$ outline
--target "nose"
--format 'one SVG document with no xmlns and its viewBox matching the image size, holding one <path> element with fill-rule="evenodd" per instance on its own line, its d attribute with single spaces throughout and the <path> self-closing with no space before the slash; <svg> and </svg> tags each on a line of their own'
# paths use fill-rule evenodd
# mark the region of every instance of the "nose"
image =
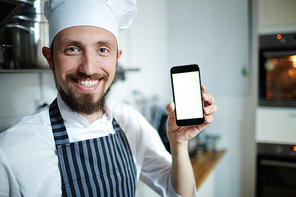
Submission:
<svg viewBox="0 0 296 197">
<path fill-rule="evenodd" d="M 80 72 L 85 74 L 89 76 L 93 75 L 96 71 L 96 63 L 95 54 L 94 54 L 91 52 L 85 51 L 82 56 L 81 59 L 82 57 L 81 65 L 80 63 L 79 70 Z"/>
</svg>

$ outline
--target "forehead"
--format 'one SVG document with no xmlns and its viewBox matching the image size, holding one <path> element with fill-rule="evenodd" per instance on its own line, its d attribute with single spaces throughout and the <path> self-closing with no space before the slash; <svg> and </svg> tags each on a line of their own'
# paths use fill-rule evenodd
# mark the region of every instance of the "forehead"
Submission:
<svg viewBox="0 0 296 197">
<path fill-rule="evenodd" d="M 113 47 L 117 47 L 117 42 L 116 38 L 112 33 L 107 30 L 98 27 L 90 26 L 77 26 L 73 27 L 67 28 L 59 32 L 54 39 L 54 45 L 58 47 L 59 46 L 69 43 L 73 43 L 73 42 L 87 45 L 91 44 L 91 45 L 99 43 L 102 43 L 107 44 Z"/>
</svg>

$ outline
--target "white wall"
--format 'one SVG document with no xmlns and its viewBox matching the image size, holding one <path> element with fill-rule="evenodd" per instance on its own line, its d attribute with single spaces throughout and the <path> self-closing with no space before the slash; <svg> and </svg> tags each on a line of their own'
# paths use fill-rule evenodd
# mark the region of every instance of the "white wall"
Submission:
<svg viewBox="0 0 296 197">
<path fill-rule="evenodd" d="M 254 87 L 256 77 L 251 66 L 249 46 L 250 42 L 248 23 L 248 1 L 225 0 L 221 1 L 211 0 L 204 1 L 200 0 L 193 1 L 189 0 L 177 1 L 179 0 L 171 0 L 169 4 L 169 61 L 170 65 L 181 64 L 196 63 L 201 66 L 202 82 L 215 97 L 215 102 L 218 106 L 218 110 L 214 117 L 214 121 L 205 131 L 221 135 L 221 143 L 226 149 L 226 153 L 216 168 L 215 173 L 215 196 L 223 197 L 254 196 L 254 176 L 255 152 L 254 131 L 256 98 L 254 94 Z M 243 68 L 247 69 L 248 74 L 246 77 L 241 74 Z"/>
<path fill-rule="evenodd" d="M 1 73 L 0 76 L 0 132 L 14 124 L 18 121 L 25 115 L 30 114 L 36 111 L 37 107 L 36 102 L 42 100 L 50 102 L 55 98 L 56 94 L 53 78 L 51 73 L 41 74 L 34 73 L 18 74 L 5 74 Z M 40 87 L 40 83 L 44 85 L 41 91 Z"/>
<path fill-rule="evenodd" d="M 149 0 L 151 1 L 137 0 L 138 8 L 138 12 L 133 21 L 131 28 L 120 33 L 119 47 L 123 49 L 123 54 L 121 59 L 118 63 L 127 68 L 132 67 L 140 68 L 140 72 L 131 72 L 126 74 L 126 81 L 120 81 L 114 85 L 111 97 L 109 98 L 125 100 L 131 99 L 132 92 L 136 90 L 140 91 L 144 96 L 149 98 L 156 94 L 159 99 L 159 104 L 164 105 L 168 104 L 171 100 L 170 93 L 169 79 L 168 52 L 168 27 L 167 0 Z"/>
</svg>

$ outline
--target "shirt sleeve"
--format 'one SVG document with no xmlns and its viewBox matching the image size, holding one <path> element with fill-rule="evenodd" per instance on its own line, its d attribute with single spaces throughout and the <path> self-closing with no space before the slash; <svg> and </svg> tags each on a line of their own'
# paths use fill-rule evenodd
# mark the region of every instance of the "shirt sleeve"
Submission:
<svg viewBox="0 0 296 197">
<path fill-rule="evenodd" d="M 160 195 L 162 196 L 175 197 L 182 197 L 178 194 L 177 194 L 173 188 L 171 181 L 171 155 L 166 150 L 156 130 L 151 128 L 145 137 L 144 136 L 143 145 L 145 144 L 146 148 L 145 154 L 140 177 L 141 181 L 142 181 L 150 187 Z M 192 197 L 197 197 L 197 191 L 195 186 L 194 188 Z M 147 124 L 145 128 L 150 128 Z"/>
<path fill-rule="evenodd" d="M 3 197 L 10 197 L 8 196 L 19 197 L 20 195 L 20 193 L 19 188 L 13 173 L 11 168 L 10 167 L 5 155 L 1 149 L 0 150 L 0 191 L 0 196 Z"/>
<path fill-rule="evenodd" d="M 116 106 L 116 108 L 112 107 L 112 112 L 115 118 L 125 133 L 129 141 L 132 152 L 136 162 L 138 173 L 139 179 L 151 188 L 161 196 L 178 197 L 180 196 L 174 190 L 171 183 L 171 178 L 170 174 L 172 159 L 170 153 L 166 149 L 156 129 L 154 129 L 151 125 L 140 113 L 129 106 L 125 105 L 123 106 Z M 196 188 L 193 195 L 196 196 Z"/>
<path fill-rule="evenodd" d="M 169 183 L 168 196 L 177 197 L 181 197 L 181 195 L 177 194 L 173 188 L 172 185 L 171 180 L 170 178 Z M 196 185 L 194 185 L 193 193 L 192 197 L 197 197 L 198 196 L 197 193 Z"/>
</svg>

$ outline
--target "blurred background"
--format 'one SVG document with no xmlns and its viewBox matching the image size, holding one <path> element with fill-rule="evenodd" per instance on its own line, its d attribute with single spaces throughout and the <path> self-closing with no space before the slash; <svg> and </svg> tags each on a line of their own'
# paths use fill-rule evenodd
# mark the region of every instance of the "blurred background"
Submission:
<svg viewBox="0 0 296 197">
<path fill-rule="evenodd" d="M 138 109 L 156 129 L 160 130 L 163 125 L 162 120 L 165 116 L 165 106 L 172 101 L 172 97 L 169 70 L 174 65 L 198 64 L 201 71 L 202 84 L 206 86 L 208 92 L 214 95 L 218 110 L 214 115 L 214 122 L 209 126 L 194 140 L 197 145 L 201 143 L 206 146 L 205 140 L 211 136 L 215 136 L 217 150 L 225 150 L 225 153 L 198 189 L 201 197 L 244 197 L 257 196 L 265 196 L 258 193 L 258 172 L 258 145 L 263 144 L 292 145 L 296 144 L 295 127 L 296 107 L 294 94 L 287 100 L 295 102 L 288 106 L 280 104 L 262 104 L 260 100 L 269 100 L 265 95 L 265 89 L 260 94 L 259 87 L 262 75 L 265 81 L 270 74 L 260 74 L 260 61 L 266 66 L 266 60 L 260 60 L 260 43 L 261 36 L 269 35 L 273 38 L 278 35 L 296 34 L 296 1 L 292 0 L 182 0 L 138 0 L 138 11 L 131 28 L 120 33 L 119 38 L 119 47 L 124 51 L 119 63 L 117 79 L 112 89 L 109 99 L 118 100 L 128 103 Z M 0 131 L 4 130 L 17 122 L 24 115 L 32 113 L 45 103 L 49 103 L 55 98 L 57 93 L 54 85 L 52 73 L 45 66 L 23 67 L 16 62 L 15 42 L 4 43 L 10 39 L 4 39 L 5 31 L 12 31 L 10 35 L 21 34 L 20 30 L 14 31 L 13 27 L 8 27 L 1 30 L 1 52 L 8 54 L 13 54 L 14 60 L 2 60 L 0 72 Z M 19 14 L 35 18 L 34 25 L 43 28 L 42 10 L 32 15 L 27 12 Z M 136 196 L 158 196 L 140 182 Z M 281 127 L 288 131 L 286 139 L 278 140 L 281 136 Z M 268 127 L 271 123 L 276 124 L 270 129 L 277 128 L 271 139 Z M 275 100 L 281 100 L 285 103 L 286 96 L 277 96 Z M 15 25 L 23 19 L 16 20 L 7 25 Z M 282 121 L 281 116 L 284 120 L 287 112 L 289 121 Z M 295 43 L 296 37 L 292 37 L 290 43 Z M 295 186 L 295 179 L 288 178 Z M 277 39 L 284 44 L 283 38 Z M 270 55 L 266 59 L 274 60 Z M 290 174 L 296 174 L 294 169 Z M 262 82 L 264 87 L 269 86 Z M 291 55 L 296 55 L 294 50 Z M 295 162 L 295 157 L 290 160 Z M 40 20 L 36 23 L 38 16 Z M 277 64 L 273 63 L 271 68 Z"/>
</svg>

